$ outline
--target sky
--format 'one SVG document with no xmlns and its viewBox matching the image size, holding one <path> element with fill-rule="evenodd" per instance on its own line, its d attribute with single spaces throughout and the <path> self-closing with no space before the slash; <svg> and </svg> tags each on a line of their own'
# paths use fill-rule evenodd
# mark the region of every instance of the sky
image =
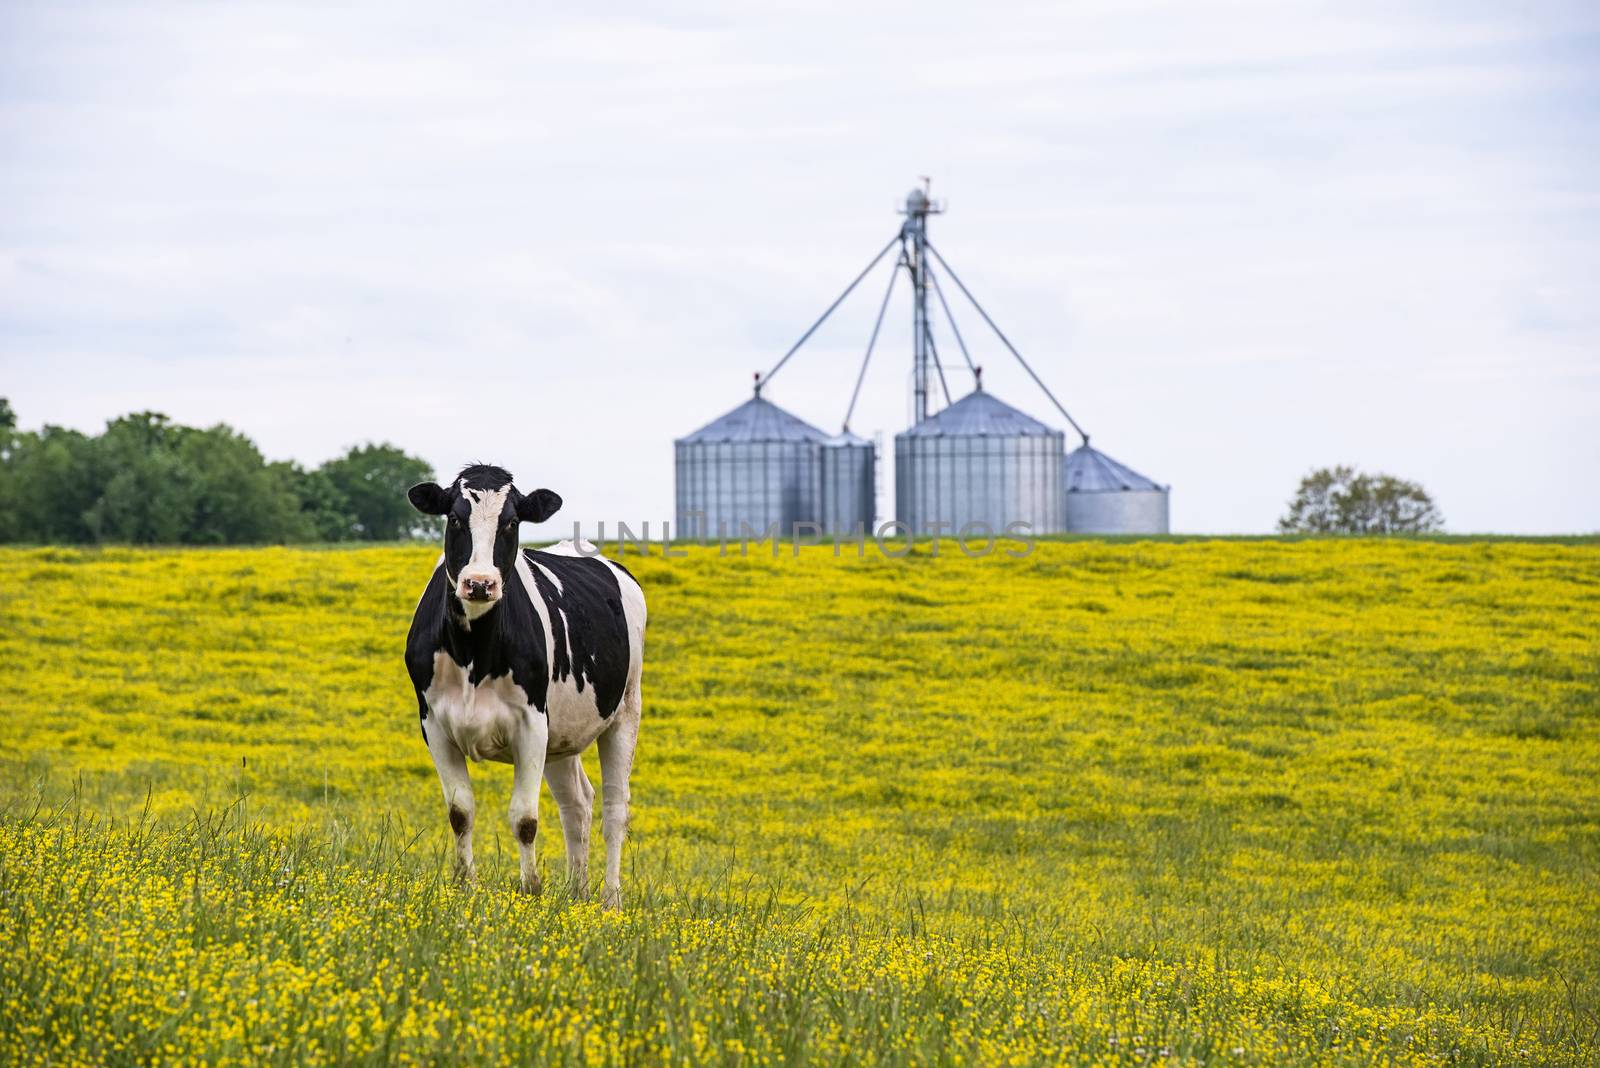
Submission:
<svg viewBox="0 0 1600 1068">
<path fill-rule="evenodd" d="M 392 441 L 449 474 L 469 460 L 495 461 L 568 502 L 542 532 L 672 517 L 672 441 L 732 408 L 899 227 L 898 204 L 924 174 L 948 210 L 929 224 L 933 241 L 1102 451 L 1172 488 L 1175 532 L 1267 532 L 1308 470 L 1345 462 L 1422 482 L 1455 532 L 1600 531 L 1600 5 L 1577 3 L 1161 3 L 476 5 L 6 1 L 0 5 L 0 387 L 29 429 L 48 422 L 94 432 L 122 412 L 153 409 L 192 425 L 226 422 L 251 436 L 268 457 L 313 465 L 365 441 Z M 887 275 L 876 274 L 774 378 L 764 395 L 829 432 L 839 428 Z M 909 422 L 909 312 L 902 289 L 868 373 L 852 429 L 885 438 L 879 518 L 891 518 L 892 436 Z M 1056 426 L 1060 416 L 969 310 L 956 316 L 994 394 Z M 955 395 L 972 377 L 950 368 Z"/>
</svg>

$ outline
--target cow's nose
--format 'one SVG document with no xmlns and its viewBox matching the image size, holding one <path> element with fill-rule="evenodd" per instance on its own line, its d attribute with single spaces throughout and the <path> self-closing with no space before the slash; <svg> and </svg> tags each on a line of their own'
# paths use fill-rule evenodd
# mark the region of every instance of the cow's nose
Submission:
<svg viewBox="0 0 1600 1068">
<path fill-rule="evenodd" d="M 498 582 L 493 579 L 476 580 L 467 578 L 463 583 L 469 600 L 480 601 L 492 599 L 497 593 Z"/>
</svg>

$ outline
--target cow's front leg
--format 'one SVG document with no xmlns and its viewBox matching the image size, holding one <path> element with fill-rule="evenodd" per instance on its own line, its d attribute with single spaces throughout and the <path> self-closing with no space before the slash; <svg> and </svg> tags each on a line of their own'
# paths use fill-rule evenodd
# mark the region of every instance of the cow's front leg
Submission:
<svg viewBox="0 0 1600 1068">
<path fill-rule="evenodd" d="M 472 837 L 475 817 L 475 805 L 465 756 L 436 721 L 424 727 L 429 750 L 441 781 L 449 821 L 455 842 L 455 876 L 458 881 L 469 884 L 475 881 Z"/>
<path fill-rule="evenodd" d="M 514 772 L 509 814 L 511 830 L 518 843 L 520 862 L 520 885 L 524 892 L 539 893 L 542 887 L 536 864 L 536 839 L 538 831 L 538 798 L 544 770 L 548 737 L 548 722 L 543 712 L 530 707 L 523 719 L 523 726 L 518 732 L 514 756 Z"/>
</svg>

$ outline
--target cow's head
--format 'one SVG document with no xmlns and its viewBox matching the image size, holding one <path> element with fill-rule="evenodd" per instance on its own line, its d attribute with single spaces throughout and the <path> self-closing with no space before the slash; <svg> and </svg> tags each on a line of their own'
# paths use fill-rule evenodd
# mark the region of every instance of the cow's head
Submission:
<svg viewBox="0 0 1600 1068">
<path fill-rule="evenodd" d="M 444 561 L 446 576 L 469 617 L 483 614 L 502 597 L 517 553 L 520 522 L 542 522 L 561 508 L 561 497 L 542 487 L 525 496 L 513 484 L 511 473 L 490 465 L 473 465 L 462 470 L 449 489 L 427 481 L 411 487 L 407 497 L 420 513 L 445 516 Z"/>
</svg>

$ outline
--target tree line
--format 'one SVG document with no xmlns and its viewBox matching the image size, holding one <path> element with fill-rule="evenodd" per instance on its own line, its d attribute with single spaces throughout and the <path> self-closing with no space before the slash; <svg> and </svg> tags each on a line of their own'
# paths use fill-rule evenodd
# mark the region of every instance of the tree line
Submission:
<svg viewBox="0 0 1600 1068">
<path fill-rule="evenodd" d="M 250 438 L 223 424 L 205 428 L 183 426 L 156 412 L 132 413 L 110 421 L 99 436 L 48 424 L 37 431 L 21 431 L 9 401 L 0 397 L 0 541 L 34 543 L 225 544 L 384 541 L 421 536 L 434 530 L 437 520 L 417 515 L 405 498 L 409 485 L 434 478 L 430 465 L 390 444 L 365 444 L 310 470 L 292 462 L 266 460 Z"/>
</svg>

